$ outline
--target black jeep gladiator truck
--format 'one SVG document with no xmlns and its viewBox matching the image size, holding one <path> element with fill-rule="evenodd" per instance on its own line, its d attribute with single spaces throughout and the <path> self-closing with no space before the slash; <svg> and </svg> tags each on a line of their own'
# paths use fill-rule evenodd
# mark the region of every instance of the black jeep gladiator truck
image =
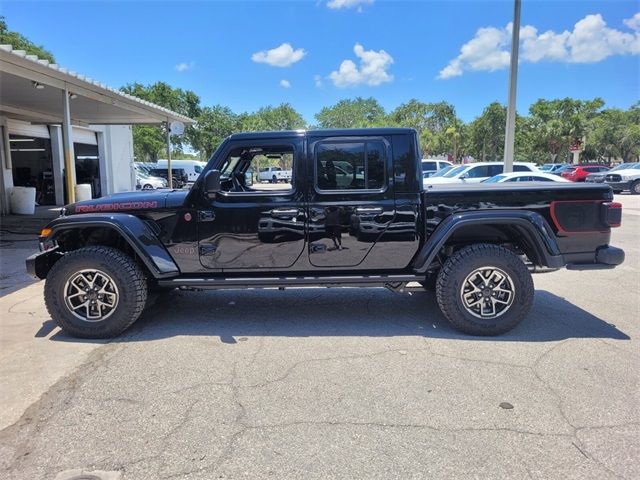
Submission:
<svg viewBox="0 0 640 480">
<path fill-rule="evenodd" d="M 453 185 L 424 190 L 422 181 L 421 158 L 416 131 L 411 129 L 383 128 L 352 130 L 321 130 L 236 134 L 227 138 L 213 155 L 204 171 L 190 190 L 127 192 L 69 205 L 40 233 L 40 252 L 27 259 L 28 272 L 46 281 L 44 291 L 47 309 L 57 324 L 70 335 L 93 338 L 117 336 L 135 322 L 145 307 L 148 291 L 179 288 L 206 289 L 279 288 L 301 286 L 384 286 L 401 292 L 409 282 L 417 282 L 434 291 L 443 314 L 455 328 L 472 335 L 495 335 L 509 331 L 526 316 L 533 302 L 534 288 L 531 273 L 566 268 L 580 270 L 613 268 L 624 261 L 624 251 L 609 245 L 611 229 L 621 224 L 621 205 L 613 201 L 612 190 L 607 185 L 547 183 Z M 247 182 L 246 171 L 257 171 L 266 165 L 281 165 L 294 171 L 291 184 L 270 185 Z"/>
</svg>

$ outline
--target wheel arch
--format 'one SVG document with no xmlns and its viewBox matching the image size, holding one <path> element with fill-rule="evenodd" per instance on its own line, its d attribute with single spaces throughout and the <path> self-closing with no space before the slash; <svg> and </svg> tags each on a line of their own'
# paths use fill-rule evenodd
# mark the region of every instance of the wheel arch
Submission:
<svg viewBox="0 0 640 480">
<path fill-rule="evenodd" d="M 468 245 L 474 243 L 489 243 L 502 244 L 511 243 L 519 247 L 535 265 L 556 268 L 563 266 L 562 256 L 552 231 L 545 219 L 537 213 L 529 211 L 504 211 L 488 212 L 470 212 L 455 214 L 448 217 L 436 228 L 415 258 L 413 264 L 413 268 L 416 273 L 426 273 L 442 249 L 448 246 Z"/>
<path fill-rule="evenodd" d="M 117 213 L 113 214 L 82 214 L 57 218 L 46 227 L 51 229 L 50 238 L 56 241 L 61 252 L 72 251 L 85 246 L 94 245 L 112 246 L 135 258 L 141 265 L 148 276 L 158 279 L 173 276 L 179 274 L 179 269 L 154 230 L 146 221 L 135 216 L 127 214 Z"/>
</svg>

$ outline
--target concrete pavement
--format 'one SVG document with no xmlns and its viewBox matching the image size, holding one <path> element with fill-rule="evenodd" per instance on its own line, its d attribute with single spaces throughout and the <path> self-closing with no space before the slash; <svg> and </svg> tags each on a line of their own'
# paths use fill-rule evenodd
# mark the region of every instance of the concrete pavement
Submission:
<svg viewBox="0 0 640 480">
<path fill-rule="evenodd" d="M 534 276 L 537 292 L 532 313 L 517 329 L 499 338 L 473 338 L 450 329 L 430 293 L 395 294 L 382 289 L 304 289 L 256 291 L 177 292 L 159 299 L 126 335 L 107 344 L 73 340 L 53 329 L 43 307 L 41 282 L 0 298 L 2 406 L 10 406 L 0 417 L 5 427 L 0 433 L 0 470 L 3 479 L 50 478 L 69 470 L 120 472 L 123 479 L 298 478 L 461 478 L 640 478 L 640 342 L 640 244 L 640 197 L 619 196 L 624 205 L 623 227 L 614 231 L 612 243 L 627 250 L 627 262 L 613 271 L 563 272 Z"/>
</svg>

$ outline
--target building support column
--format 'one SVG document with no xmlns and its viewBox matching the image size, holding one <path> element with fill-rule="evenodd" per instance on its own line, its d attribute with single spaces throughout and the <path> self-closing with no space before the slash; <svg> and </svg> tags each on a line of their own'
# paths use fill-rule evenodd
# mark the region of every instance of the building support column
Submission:
<svg viewBox="0 0 640 480">
<path fill-rule="evenodd" d="M 62 127 L 63 135 L 64 161 L 67 197 L 69 203 L 75 203 L 75 186 L 76 182 L 75 161 L 75 155 L 72 137 L 72 130 L 70 109 L 69 100 L 69 92 L 67 88 L 62 91 L 63 97 L 63 105 L 64 115 Z"/>
<path fill-rule="evenodd" d="M 61 127 L 57 125 L 50 125 L 49 128 L 52 159 L 52 166 L 54 182 L 55 200 L 55 204 L 58 206 L 64 206 L 64 179 L 63 181 L 64 164 L 63 137 Z"/>
</svg>

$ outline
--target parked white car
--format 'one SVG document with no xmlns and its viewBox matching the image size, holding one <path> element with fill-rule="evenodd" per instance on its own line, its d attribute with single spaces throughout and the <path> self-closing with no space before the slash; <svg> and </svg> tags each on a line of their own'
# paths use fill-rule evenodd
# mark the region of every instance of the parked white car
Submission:
<svg viewBox="0 0 640 480">
<path fill-rule="evenodd" d="M 281 181 L 284 182 L 290 182 L 292 177 L 292 170 L 284 170 L 279 167 L 265 167 L 265 168 L 259 168 L 258 179 L 261 182 L 267 182 L 276 183 Z"/>
<path fill-rule="evenodd" d="M 171 162 L 172 168 L 180 168 L 184 170 L 187 175 L 187 185 L 190 186 L 195 182 L 206 166 L 206 162 L 203 162 L 195 160 L 173 160 L 173 158 Z M 166 159 L 161 159 L 157 161 L 157 168 L 167 168 L 168 163 Z"/>
<path fill-rule="evenodd" d="M 518 182 L 554 182 L 567 183 L 571 181 L 556 175 L 540 172 L 513 172 L 511 173 L 502 173 L 489 178 L 483 181 L 482 183 L 495 183 Z"/>
<path fill-rule="evenodd" d="M 163 188 L 167 188 L 167 182 L 164 178 L 147 175 L 141 171 L 138 170 L 136 173 L 136 188 L 139 189 L 146 190 Z"/>
<path fill-rule="evenodd" d="M 423 183 L 425 187 L 432 185 L 452 183 L 478 183 L 503 172 L 504 162 L 479 162 L 466 164 L 455 167 L 442 176 L 423 178 Z M 515 162 L 513 166 L 514 172 L 533 172 L 537 173 L 540 171 L 534 163 Z"/>
<path fill-rule="evenodd" d="M 431 176 L 435 173 L 445 168 L 454 165 L 450 162 L 445 160 L 435 159 L 422 159 L 421 163 L 422 165 L 423 178 L 427 178 Z"/>
</svg>

